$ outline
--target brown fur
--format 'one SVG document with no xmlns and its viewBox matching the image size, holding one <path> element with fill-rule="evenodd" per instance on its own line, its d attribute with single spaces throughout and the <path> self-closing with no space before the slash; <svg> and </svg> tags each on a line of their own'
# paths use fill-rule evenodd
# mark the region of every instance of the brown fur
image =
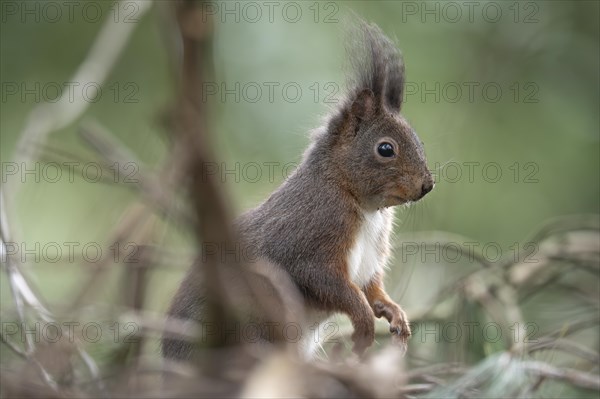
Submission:
<svg viewBox="0 0 600 399">
<path fill-rule="evenodd" d="M 405 340 L 411 334 L 405 312 L 383 291 L 383 269 L 388 256 L 392 213 L 388 207 L 418 200 L 433 188 L 433 181 L 426 165 L 422 144 L 415 133 L 400 113 L 404 81 L 404 68 L 399 52 L 376 26 L 362 24 L 359 31 L 358 55 L 351 56 L 356 75 L 346 99 L 318 132 L 295 173 L 262 204 L 238 218 L 235 225 L 243 244 L 257 248 L 259 258 L 285 270 L 302 295 L 307 310 L 320 310 L 328 313 L 339 312 L 348 315 L 354 328 L 354 352 L 361 354 L 374 341 L 374 317 L 385 317 L 390 323 L 390 331 Z M 372 259 L 376 272 L 365 286 L 356 285 L 349 274 L 348 257 L 357 242 L 360 230 L 367 221 L 365 215 L 380 211 L 385 225 L 377 239 L 377 259 Z M 169 312 L 176 317 L 190 317 L 201 321 L 201 296 L 196 287 L 199 282 L 184 280 Z M 163 344 L 163 354 L 168 357 L 177 357 L 190 349 L 170 341 Z M 392 144 L 396 153 L 394 157 L 386 158 L 377 154 L 377 145 L 382 141 Z"/>
</svg>

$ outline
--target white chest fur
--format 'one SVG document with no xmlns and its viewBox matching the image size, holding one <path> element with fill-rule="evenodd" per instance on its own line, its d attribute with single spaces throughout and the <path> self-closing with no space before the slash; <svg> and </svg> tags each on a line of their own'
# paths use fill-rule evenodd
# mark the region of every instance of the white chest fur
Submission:
<svg viewBox="0 0 600 399">
<path fill-rule="evenodd" d="M 382 242 L 382 240 L 387 240 L 390 227 L 386 216 L 383 211 L 374 211 L 372 212 L 365 212 L 363 220 L 359 229 L 353 246 L 349 252 L 347 262 L 349 275 L 352 281 L 360 287 L 364 287 L 373 277 L 380 270 L 385 266 L 380 262 L 384 257 L 382 253 L 383 248 L 387 248 L 387 243 Z"/>
</svg>

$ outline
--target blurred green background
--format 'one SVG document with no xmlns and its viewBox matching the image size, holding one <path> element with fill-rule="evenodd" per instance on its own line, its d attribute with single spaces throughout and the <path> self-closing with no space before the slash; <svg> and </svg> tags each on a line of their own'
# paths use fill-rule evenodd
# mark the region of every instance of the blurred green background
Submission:
<svg viewBox="0 0 600 399">
<path fill-rule="evenodd" d="M 254 23 L 255 11 L 238 2 L 219 2 L 215 20 L 214 79 L 220 91 L 207 97 L 212 134 L 218 157 L 231 169 L 233 164 L 298 162 L 309 141 L 308 131 L 318 126 L 332 103 L 326 103 L 328 94 L 339 99 L 344 86 L 344 17 L 352 12 L 379 25 L 386 34 L 396 39 L 405 57 L 408 86 L 403 112 L 423 140 L 431 169 L 437 172 L 437 188 L 422 202 L 397 211 L 397 243 L 419 231 L 442 230 L 482 243 L 498 243 L 506 256 L 514 242 L 523 247 L 531 233 L 545 220 L 569 214 L 599 214 L 599 2 L 591 1 L 478 2 L 471 11 L 466 3 L 380 1 L 300 2 L 301 17 L 294 23 L 295 11 L 278 2 L 270 22 L 266 5 L 257 1 L 263 15 Z M 101 98 L 84 113 L 107 127 L 148 166 L 158 168 L 167 156 L 169 143 L 162 123 L 177 93 L 161 16 L 165 3 L 156 5 L 139 22 L 126 49 L 108 77 Z M 72 22 L 65 17 L 56 22 L 7 13 L 3 3 L 0 73 L 3 87 L 0 120 L 2 162 L 10 162 L 28 114 L 38 103 L 33 95 L 7 94 L 10 84 L 33 86 L 67 82 L 85 57 L 102 23 L 87 21 L 77 11 Z M 9 218 L 28 249 L 36 243 L 99 242 L 106 248 L 106 238 L 138 195 L 126 186 L 61 179 L 58 183 L 36 182 L 30 176 L 22 183 Z M 32 261 L 27 270 L 51 305 L 68 304 L 83 272 L 76 263 L 56 264 Z M 250 170 L 236 182 L 232 175 L 226 176 L 227 195 L 237 214 L 258 204 L 283 181 L 282 167 L 275 167 L 274 181 L 269 181 L 263 168 L 263 177 L 255 182 Z M 180 260 L 178 268 L 153 274 L 148 294 L 149 307 L 162 313 L 185 268 Z M 77 134 L 77 124 L 50 134 L 47 144 L 93 161 L 98 159 Z M 411 284 L 405 300 L 409 310 L 419 307 L 419 293 L 435 281 L 446 279 L 442 270 L 409 280 L 421 263 L 417 258 L 402 282 L 404 289 Z M 169 249 L 190 248 L 192 237 L 166 224 L 156 244 Z M 123 287 L 107 284 L 97 301 L 112 301 Z M 222 100 L 221 82 L 229 89 L 240 83 L 240 100 L 229 94 Z M 3 276 L 2 309 L 11 309 L 9 293 Z M 302 88 L 297 102 L 292 88 L 283 93 L 286 83 Z M 97 2 L 107 17 L 113 2 Z M 266 82 L 274 82 L 274 96 L 270 102 Z M 255 87 L 262 87 L 262 95 L 254 103 Z M 134 104 L 123 101 L 131 94 Z"/>
</svg>

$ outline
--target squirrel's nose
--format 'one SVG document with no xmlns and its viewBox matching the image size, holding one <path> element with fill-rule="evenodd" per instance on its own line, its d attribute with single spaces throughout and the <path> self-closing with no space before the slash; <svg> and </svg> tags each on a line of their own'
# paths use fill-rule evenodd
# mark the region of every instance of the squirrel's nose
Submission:
<svg viewBox="0 0 600 399">
<path fill-rule="evenodd" d="M 422 185 L 421 197 L 425 196 L 428 193 L 433 189 L 434 185 L 434 183 L 432 182 L 427 182 Z"/>
</svg>

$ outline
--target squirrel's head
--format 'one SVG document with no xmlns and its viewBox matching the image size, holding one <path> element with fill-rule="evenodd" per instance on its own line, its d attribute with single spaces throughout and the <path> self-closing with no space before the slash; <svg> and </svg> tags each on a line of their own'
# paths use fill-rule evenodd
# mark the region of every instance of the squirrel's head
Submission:
<svg viewBox="0 0 600 399">
<path fill-rule="evenodd" d="M 329 158 L 337 172 L 342 175 L 344 184 L 366 205 L 377 208 L 396 205 L 419 200 L 434 188 L 433 178 L 427 166 L 422 142 L 408 123 L 400 114 L 403 98 L 404 80 L 404 65 L 397 49 L 376 26 L 364 24 L 361 27 L 363 53 L 351 58 L 356 76 L 353 88 L 337 114 L 331 119 L 326 132 Z"/>
<path fill-rule="evenodd" d="M 329 137 L 329 157 L 337 172 L 341 174 L 349 189 L 366 204 L 377 208 L 396 205 L 419 200 L 433 189 L 434 183 L 432 176 L 427 166 L 422 142 L 406 120 L 397 112 L 391 111 L 377 99 L 371 89 L 365 89 L 356 96 L 348 108 L 343 111 L 337 122 L 330 124 Z"/>
</svg>

